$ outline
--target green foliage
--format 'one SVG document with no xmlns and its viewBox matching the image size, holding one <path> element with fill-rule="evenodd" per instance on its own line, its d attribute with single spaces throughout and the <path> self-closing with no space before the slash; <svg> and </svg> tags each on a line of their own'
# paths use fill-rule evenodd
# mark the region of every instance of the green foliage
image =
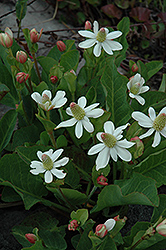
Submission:
<svg viewBox="0 0 166 250">
<path fill-rule="evenodd" d="M 27 0 L 18 0 L 16 4 L 16 15 L 19 20 L 21 20 L 25 17 L 27 9 Z"/>
</svg>

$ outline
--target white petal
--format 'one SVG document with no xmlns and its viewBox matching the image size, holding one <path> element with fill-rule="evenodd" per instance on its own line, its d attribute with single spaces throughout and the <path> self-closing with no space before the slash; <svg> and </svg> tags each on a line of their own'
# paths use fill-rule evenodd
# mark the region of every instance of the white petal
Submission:
<svg viewBox="0 0 166 250">
<path fill-rule="evenodd" d="M 140 126 L 142 126 L 146 128 L 151 128 L 153 124 L 150 118 L 144 114 L 138 111 L 136 111 L 132 113 L 132 118 L 136 120 Z"/>
<path fill-rule="evenodd" d="M 65 98 L 67 97 L 63 98 L 59 100 L 55 101 L 57 102 L 52 102 L 52 106 L 54 106 L 54 108 L 60 108 L 61 107 L 67 102 L 67 98 Z"/>
<path fill-rule="evenodd" d="M 131 82 L 130 80 L 127 84 L 127 87 L 129 91 L 131 88 Z"/>
<path fill-rule="evenodd" d="M 115 148 L 110 148 L 110 154 L 112 158 L 116 163 L 118 158 L 117 156 L 117 152 Z"/>
<path fill-rule="evenodd" d="M 150 89 L 149 86 L 143 86 L 142 88 L 141 86 L 139 93 L 145 93 L 146 92 Z"/>
<path fill-rule="evenodd" d="M 88 39 L 84 41 L 79 43 L 78 45 L 80 48 L 84 48 L 84 49 L 92 47 L 96 42 L 96 39 Z"/>
<path fill-rule="evenodd" d="M 37 151 L 37 155 L 40 160 L 42 161 L 42 157 L 43 153 L 41 151 Z"/>
<path fill-rule="evenodd" d="M 81 30 L 77 32 L 79 33 L 79 34 L 84 37 L 89 38 L 96 38 L 95 34 L 91 31 L 85 30 Z"/>
<path fill-rule="evenodd" d="M 53 181 L 53 177 L 50 171 L 46 171 L 44 175 L 44 179 L 46 183 L 51 183 Z"/>
<path fill-rule="evenodd" d="M 82 136 L 83 132 L 83 130 L 82 121 L 78 121 L 76 124 L 75 129 L 75 134 L 78 139 Z"/>
<path fill-rule="evenodd" d="M 145 103 L 145 99 L 139 95 L 135 95 L 135 99 L 142 105 L 146 104 Z"/>
<path fill-rule="evenodd" d="M 32 161 L 30 165 L 31 169 L 32 168 L 42 167 L 43 166 L 42 162 L 36 161 Z"/>
<path fill-rule="evenodd" d="M 117 38 L 122 35 L 122 32 L 120 31 L 112 31 L 114 32 L 110 32 L 107 36 L 106 39 L 113 39 Z"/>
<path fill-rule="evenodd" d="M 41 95 L 37 92 L 35 92 L 31 94 L 32 99 L 38 103 L 42 103 L 42 99 Z"/>
<path fill-rule="evenodd" d="M 114 55 L 113 54 L 112 48 L 107 40 L 105 40 L 102 44 L 102 46 L 106 53 L 110 55 Z"/>
<path fill-rule="evenodd" d="M 108 164 L 110 157 L 110 151 L 108 147 L 105 147 L 98 155 L 96 159 L 96 167 L 100 166 L 98 167 L 104 167 Z"/>
<path fill-rule="evenodd" d="M 82 108 L 84 109 L 85 105 L 86 107 L 87 101 L 86 97 L 83 96 L 79 98 L 78 101 L 78 105 Z"/>
<path fill-rule="evenodd" d="M 59 179 L 63 179 L 66 175 L 67 174 L 62 171 L 64 170 L 60 170 L 55 168 L 54 170 L 54 167 L 51 171 L 51 173 Z"/>
<path fill-rule="evenodd" d="M 121 141 L 117 141 L 116 144 L 118 146 L 124 148 L 128 148 L 132 147 L 135 143 L 128 141 L 125 139 Z"/>
<path fill-rule="evenodd" d="M 102 136 L 103 132 L 98 132 L 96 135 L 97 139 L 101 142 L 103 143 L 103 141 L 101 137 L 101 134 Z"/>
<path fill-rule="evenodd" d="M 155 133 L 154 140 L 152 146 L 153 147 L 155 147 L 159 145 L 161 140 L 161 137 L 159 132 L 157 130 Z"/>
<path fill-rule="evenodd" d="M 53 153 L 53 149 L 51 149 L 47 151 L 42 154 L 46 154 L 51 158 Z"/>
<path fill-rule="evenodd" d="M 119 147 L 116 145 L 115 146 L 115 147 L 117 151 L 118 156 L 123 160 L 129 162 L 127 161 L 131 161 L 132 157 L 131 153 L 127 150 L 123 148 Z"/>
<path fill-rule="evenodd" d="M 133 93 L 129 92 L 129 96 L 132 98 L 135 98 L 135 95 Z"/>
<path fill-rule="evenodd" d="M 72 112 L 69 106 L 67 109 L 66 107 L 66 112 L 69 116 L 73 116 Z"/>
<path fill-rule="evenodd" d="M 92 133 L 94 131 L 94 127 L 92 123 L 89 121 L 84 120 L 86 119 L 82 119 L 82 123 L 84 127 L 87 132 Z"/>
<path fill-rule="evenodd" d="M 154 128 L 150 128 L 148 131 L 140 136 L 138 137 L 141 139 L 145 138 L 151 135 L 151 133 L 152 135 L 155 130 Z"/>
<path fill-rule="evenodd" d="M 60 155 L 61 155 L 64 150 L 65 149 L 60 149 L 56 150 L 52 155 L 51 158 L 53 162 L 57 161 L 55 160 L 58 159 Z"/>
<path fill-rule="evenodd" d="M 52 94 L 50 90 L 45 90 L 42 92 L 42 96 L 45 95 L 47 95 L 51 101 L 52 95 Z"/>
<path fill-rule="evenodd" d="M 165 137 L 166 139 L 166 126 L 161 132 L 160 130 L 161 135 Z"/>
<path fill-rule="evenodd" d="M 88 112 L 86 112 L 87 117 L 90 117 L 97 118 L 103 115 L 104 112 L 105 111 L 99 108 L 95 108 L 97 109 L 94 109 Z"/>
<path fill-rule="evenodd" d="M 95 108 L 99 105 L 99 103 L 95 103 L 89 106 L 84 109 L 86 113 L 87 112 L 88 112 Z"/>
<path fill-rule="evenodd" d="M 64 97 L 66 93 L 64 92 L 66 91 L 62 91 L 60 90 L 58 91 L 57 91 L 55 96 L 52 101 L 52 102 L 56 101 L 55 102 L 59 100 Z"/>
<path fill-rule="evenodd" d="M 123 130 L 127 128 L 127 127 L 131 124 L 127 123 L 124 125 L 120 126 L 117 128 L 115 130 L 113 134 L 116 138 L 118 140 L 119 140 L 119 136 L 122 138 L 123 136 L 122 137 L 120 136 L 122 132 L 123 134 Z"/>
<path fill-rule="evenodd" d="M 156 113 L 154 109 L 155 108 L 150 107 L 148 110 L 149 117 L 150 117 L 152 121 L 154 121 L 156 117 Z"/>
<path fill-rule="evenodd" d="M 63 157 L 63 158 L 55 162 L 53 168 L 58 168 L 56 167 L 64 166 L 69 162 L 69 158 L 67 157 Z"/>
<path fill-rule="evenodd" d="M 95 145 L 91 148 L 90 149 L 88 152 L 88 155 L 92 155 L 96 154 L 101 151 L 106 147 L 104 144 L 105 143 L 100 143 Z"/>
<path fill-rule="evenodd" d="M 39 173 L 43 173 L 47 170 L 43 170 L 43 172 L 41 172 L 36 169 L 34 169 L 30 170 L 31 173 L 35 175 L 38 175 Z"/>
<path fill-rule="evenodd" d="M 119 42 L 113 41 L 109 41 L 109 44 L 112 50 L 114 51 L 123 49 L 123 47 Z"/>
<path fill-rule="evenodd" d="M 96 36 L 97 34 L 99 29 L 99 25 L 97 21 L 94 21 L 93 26 L 93 30 L 95 34 Z"/>
<path fill-rule="evenodd" d="M 141 76 L 138 72 L 135 76 L 134 74 L 133 83 L 140 83 L 141 79 Z"/>
<path fill-rule="evenodd" d="M 114 133 L 114 129 L 115 129 L 114 125 L 112 121 L 108 121 L 104 123 L 104 129 L 105 133 L 113 134 Z"/>
<path fill-rule="evenodd" d="M 166 107 L 162 108 L 158 115 L 162 114 L 160 113 L 165 113 L 166 115 Z"/>
<path fill-rule="evenodd" d="M 101 53 L 101 45 L 102 44 L 98 43 L 94 46 L 93 53 L 96 57 L 99 57 Z"/>
<path fill-rule="evenodd" d="M 112 230 L 116 223 L 117 222 L 113 219 L 108 219 L 104 224 L 106 227 L 108 231 Z"/>
<path fill-rule="evenodd" d="M 74 118 L 72 118 L 66 121 L 61 122 L 56 128 L 65 127 L 69 127 L 75 125 L 75 123 L 78 121 Z"/>
</svg>

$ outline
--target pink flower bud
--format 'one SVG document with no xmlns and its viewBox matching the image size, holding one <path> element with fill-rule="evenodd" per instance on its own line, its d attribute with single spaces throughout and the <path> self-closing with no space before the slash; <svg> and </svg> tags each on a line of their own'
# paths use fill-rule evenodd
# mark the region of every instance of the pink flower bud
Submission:
<svg viewBox="0 0 166 250">
<path fill-rule="evenodd" d="M 27 74 L 23 72 L 19 72 L 18 74 L 17 72 L 16 78 L 17 82 L 21 84 L 22 83 L 26 81 L 29 77 L 29 74 Z"/>
<path fill-rule="evenodd" d="M 70 221 L 70 224 L 68 224 L 68 230 L 70 230 L 74 231 L 79 227 L 78 222 L 78 221 L 74 219 Z"/>
<path fill-rule="evenodd" d="M 16 60 L 21 63 L 22 63 L 22 64 L 26 62 L 27 58 L 27 54 L 23 51 L 17 51 L 16 56 Z"/>
<path fill-rule="evenodd" d="M 108 232 L 108 231 L 105 224 L 100 224 L 96 227 L 95 234 L 101 238 L 103 238 Z"/>
<path fill-rule="evenodd" d="M 43 27 L 40 31 L 40 34 L 37 32 L 35 28 L 33 28 L 30 32 L 30 38 L 32 43 L 34 43 L 38 42 L 42 34 L 43 30 Z"/>
<path fill-rule="evenodd" d="M 133 71 L 131 72 L 137 72 L 138 71 L 138 67 L 135 62 L 132 66 L 131 70 Z"/>
<path fill-rule="evenodd" d="M 0 33 L 0 44 L 5 47 L 8 48 L 12 46 L 13 42 L 13 34 L 11 30 L 7 27 L 5 30 L 5 33 Z"/>
<path fill-rule="evenodd" d="M 102 175 L 97 178 L 97 183 L 104 186 L 108 185 L 107 180 L 107 178 Z"/>
<path fill-rule="evenodd" d="M 30 243 L 35 244 L 35 242 L 37 239 L 36 235 L 35 235 L 31 233 L 29 233 L 25 234 L 26 239 L 30 242 Z"/>
<path fill-rule="evenodd" d="M 164 220 L 156 227 L 156 231 L 161 235 L 166 237 L 166 219 Z"/>
<path fill-rule="evenodd" d="M 113 219 L 116 221 L 120 221 L 124 223 L 126 222 L 127 218 L 125 215 L 123 219 L 120 219 L 119 215 L 115 216 Z"/>
<path fill-rule="evenodd" d="M 86 21 L 85 24 L 85 30 L 93 28 L 92 27 L 91 22 L 90 21 Z"/>
<path fill-rule="evenodd" d="M 53 74 L 50 78 L 51 82 L 54 84 L 56 84 L 58 80 L 58 77 L 57 76 L 53 76 Z"/>
<path fill-rule="evenodd" d="M 69 71 L 71 72 L 70 73 L 74 74 L 76 77 L 76 73 L 73 69 Z"/>
<path fill-rule="evenodd" d="M 62 52 L 66 50 L 66 46 L 63 41 L 57 41 L 57 47 L 60 52 Z"/>
</svg>

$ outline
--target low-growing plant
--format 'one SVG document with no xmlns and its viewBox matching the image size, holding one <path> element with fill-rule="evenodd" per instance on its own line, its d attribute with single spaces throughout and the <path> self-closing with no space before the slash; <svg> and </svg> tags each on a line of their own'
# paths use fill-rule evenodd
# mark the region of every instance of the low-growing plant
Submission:
<svg viewBox="0 0 166 250">
<path fill-rule="evenodd" d="M 166 243 L 166 227 L 165 223 L 166 213 L 166 194 L 158 195 L 158 188 L 166 183 L 166 97 L 165 74 L 163 77 L 159 91 L 151 91 L 149 81 L 163 66 L 162 61 L 152 61 L 144 64 L 140 59 L 136 62 L 130 61 L 130 69 L 128 78 L 119 73 L 119 66 L 126 57 L 126 52 L 128 48 L 126 37 L 129 31 L 129 18 L 125 17 L 119 22 L 115 31 L 111 28 L 99 28 L 99 24 L 96 20 L 92 25 L 93 30 L 79 30 L 80 37 L 88 38 L 79 43 L 77 49 L 74 40 L 61 41 L 51 49 L 47 56 L 35 57 L 38 47 L 37 43 L 42 35 L 42 29 L 39 34 L 34 27 L 31 31 L 25 28 L 23 32 L 30 52 L 22 51 L 13 37 L 12 31 L 8 28 L 0 36 L 0 53 L 1 57 L 0 66 L 0 102 L 12 108 L 0 119 L 0 149 L 1 153 L 0 166 L 0 183 L 3 187 L 1 201 L 10 202 L 22 200 L 27 211 L 36 204 L 43 204 L 56 211 L 54 216 L 44 212 L 31 215 L 20 225 L 13 228 L 13 234 L 25 249 L 44 250 L 67 249 L 66 236 L 69 232 L 73 248 L 78 250 L 87 249 L 122 249 L 126 250 L 141 249 L 162 249 Z M 153 214 L 150 222 L 137 222 L 130 231 L 128 235 L 122 235 L 121 230 L 128 219 L 124 210 L 126 206 L 135 204 L 146 205 L 153 207 Z M 79 65 L 80 55 L 83 51 L 84 66 L 80 69 Z"/>
</svg>

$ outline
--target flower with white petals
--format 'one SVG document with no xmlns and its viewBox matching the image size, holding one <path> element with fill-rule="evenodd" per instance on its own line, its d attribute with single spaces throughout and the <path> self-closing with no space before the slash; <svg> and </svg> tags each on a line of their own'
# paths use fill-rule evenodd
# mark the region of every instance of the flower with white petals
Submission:
<svg viewBox="0 0 166 250">
<path fill-rule="evenodd" d="M 74 117 L 66 121 L 61 122 L 55 129 L 62 127 L 68 127 L 72 126 L 76 124 L 75 129 L 75 134 L 77 138 L 80 138 L 83 134 L 83 126 L 87 132 L 91 133 L 94 131 L 94 127 L 92 123 L 90 122 L 89 117 L 96 118 L 97 118 L 103 115 L 104 111 L 100 108 L 96 108 L 99 104 L 100 103 L 95 103 L 87 107 L 85 107 L 87 103 L 87 99 L 83 96 L 78 99 L 78 104 L 77 104 L 73 102 L 69 105 L 71 106 L 66 109 L 66 113 L 71 116 L 73 116 Z"/>
<path fill-rule="evenodd" d="M 67 101 L 67 98 L 63 96 L 65 96 L 65 91 L 57 91 L 57 92 L 55 96 L 51 102 L 52 95 L 51 91 L 47 90 L 44 90 L 41 95 L 37 92 L 32 93 L 31 95 L 32 99 L 38 103 L 40 107 L 46 111 L 49 111 L 53 109 L 62 107 Z"/>
<path fill-rule="evenodd" d="M 50 149 L 50 150 L 43 153 L 40 151 L 37 152 L 37 155 L 40 160 L 41 161 L 35 161 L 37 160 L 32 161 L 30 167 L 33 169 L 29 171 L 34 175 L 38 175 L 40 173 L 45 173 L 44 175 L 44 179 L 46 183 L 51 183 L 53 180 L 53 175 L 57 177 L 58 179 L 62 179 L 67 175 L 61 170 L 57 169 L 57 168 L 65 165 L 68 163 L 69 159 L 68 157 L 63 157 L 62 159 L 58 160 L 57 160 L 60 156 L 64 150 L 62 149 L 60 149 L 56 150 L 53 154 L 53 149 Z"/>
<path fill-rule="evenodd" d="M 79 34 L 84 37 L 88 38 L 88 39 L 78 44 L 80 45 L 77 45 L 81 48 L 89 48 L 96 44 L 94 47 L 93 52 L 96 57 L 99 57 L 101 53 L 101 49 L 103 48 L 107 54 L 112 55 L 113 55 L 113 51 L 121 50 L 123 48 L 121 44 L 118 42 L 112 40 L 122 35 L 122 32 L 120 31 L 114 31 L 109 33 L 109 30 L 106 28 L 101 28 L 99 31 L 99 25 L 97 21 L 94 21 L 93 26 L 93 31 L 83 30 L 78 31 Z"/>
<path fill-rule="evenodd" d="M 104 131 L 106 132 L 100 132 L 96 134 L 97 138 L 101 143 L 95 145 L 88 151 L 88 155 L 93 155 L 99 153 L 96 159 L 96 169 L 97 171 L 102 168 L 106 167 L 109 161 L 110 157 L 110 155 L 115 162 L 116 162 L 118 158 L 118 156 L 123 160 L 129 162 L 127 161 L 131 161 L 132 157 L 131 153 L 127 150 L 125 149 L 132 147 L 135 143 L 130 142 L 125 139 L 120 141 L 119 141 L 123 136 L 122 134 L 124 129 L 130 124 L 128 123 L 115 129 L 113 122 L 109 121 L 108 121 L 104 123 Z"/>
<path fill-rule="evenodd" d="M 154 130 L 155 131 L 154 140 L 152 146 L 153 147 L 155 147 L 159 145 L 161 140 L 161 135 L 165 137 L 166 139 L 166 107 L 163 108 L 156 117 L 156 113 L 154 109 L 155 108 L 150 107 L 148 110 L 148 115 L 150 116 L 147 116 L 141 112 L 137 111 L 136 111 L 132 113 L 132 117 L 137 121 L 139 125 L 145 128 L 150 128 L 147 132 L 140 136 L 138 137 L 141 139 L 145 138 L 153 134 Z"/>
<path fill-rule="evenodd" d="M 108 232 L 109 231 L 113 229 L 116 223 L 117 222 L 113 219 L 108 219 L 104 224 L 100 224 L 98 225 L 97 226 L 95 230 L 95 234 L 101 238 L 103 238 Z"/>
<path fill-rule="evenodd" d="M 145 103 L 145 99 L 139 95 L 142 93 L 144 93 L 148 91 L 149 90 L 149 86 L 144 86 L 142 85 L 146 82 L 145 81 L 143 77 L 141 77 L 141 75 L 137 73 L 136 75 L 130 78 L 128 84 L 127 82 L 127 87 L 129 91 L 129 95 L 131 98 L 135 98 L 141 105 L 144 105 Z"/>
</svg>

